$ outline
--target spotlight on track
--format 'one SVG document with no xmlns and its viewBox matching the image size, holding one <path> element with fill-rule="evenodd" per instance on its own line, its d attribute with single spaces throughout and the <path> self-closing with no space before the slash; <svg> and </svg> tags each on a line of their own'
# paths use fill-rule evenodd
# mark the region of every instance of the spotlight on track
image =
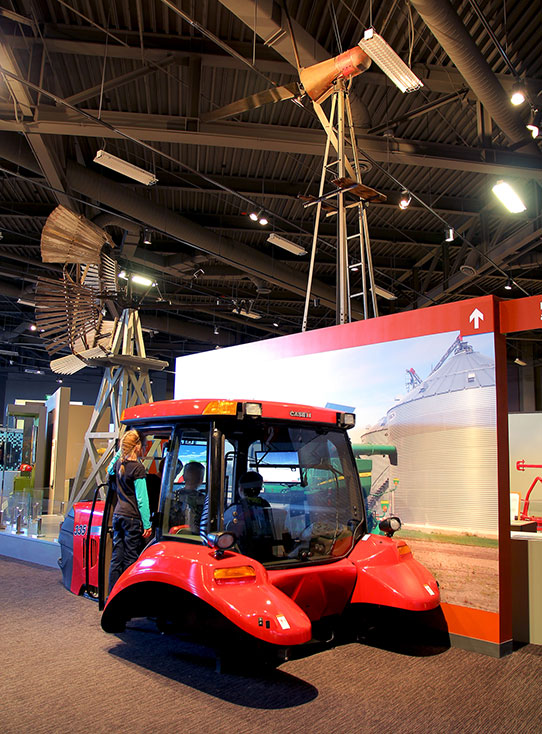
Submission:
<svg viewBox="0 0 542 734">
<path fill-rule="evenodd" d="M 399 208 L 403 210 L 404 210 L 409 207 L 409 206 L 411 202 L 411 196 L 409 192 L 405 189 L 402 192 L 400 201 L 399 202 Z"/>
</svg>

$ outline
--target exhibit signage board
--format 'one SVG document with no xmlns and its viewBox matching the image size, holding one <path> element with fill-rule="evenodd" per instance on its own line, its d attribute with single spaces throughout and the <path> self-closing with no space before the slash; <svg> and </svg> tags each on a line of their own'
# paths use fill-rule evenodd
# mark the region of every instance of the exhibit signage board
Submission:
<svg viewBox="0 0 542 734">
<path fill-rule="evenodd" d="M 416 558 L 432 571 L 441 586 L 442 609 L 449 632 L 458 644 L 498 655 L 508 650 L 511 641 L 509 530 L 509 508 L 505 342 L 500 332 L 498 301 L 490 296 L 356 322 L 178 358 L 176 368 L 175 398 L 222 398 L 283 401 L 348 410 L 356 413 L 356 427 L 349 432 L 366 492 L 369 521 L 374 533 L 381 516 L 397 513 L 405 524 L 399 535 L 407 540 Z"/>
</svg>

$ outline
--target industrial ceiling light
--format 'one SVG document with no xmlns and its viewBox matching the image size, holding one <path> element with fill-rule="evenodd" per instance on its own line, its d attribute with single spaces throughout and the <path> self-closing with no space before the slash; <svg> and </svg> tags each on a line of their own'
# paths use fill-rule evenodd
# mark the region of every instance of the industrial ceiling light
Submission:
<svg viewBox="0 0 542 734">
<path fill-rule="evenodd" d="M 512 213 L 519 213 L 526 210 L 526 206 L 518 195 L 510 185 L 506 182 L 501 180 L 496 183 L 492 188 L 493 192 L 505 207 Z"/>
<path fill-rule="evenodd" d="M 34 301 L 27 300 L 19 298 L 17 301 L 18 304 L 33 307 L 36 305 Z"/>
<path fill-rule="evenodd" d="M 364 37 L 358 44 L 361 48 L 381 69 L 396 85 L 403 93 L 414 91 L 424 86 L 422 81 L 418 78 L 389 45 L 373 28 L 369 28 L 364 33 Z"/>
<path fill-rule="evenodd" d="M 149 245 L 152 243 L 152 233 L 150 229 L 146 228 L 144 229 L 143 242 L 144 244 Z"/>
<path fill-rule="evenodd" d="M 403 189 L 399 203 L 399 208 L 403 210 L 405 210 L 410 205 L 411 201 L 411 196 L 409 192 L 405 189 Z"/>
<path fill-rule="evenodd" d="M 447 228 L 445 231 L 445 241 L 448 242 L 452 242 L 455 238 L 455 232 L 453 228 Z"/>
<path fill-rule="evenodd" d="M 259 215 L 259 214 L 255 212 L 251 212 L 249 215 L 249 218 L 253 221 L 258 221 Z"/>
<path fill-rule="evenodd" d="M 104 150 L 98 150 L 94 158 L 95 162 L 147 186 L 157 183 L 158 179 L 151 173 L 109 153 Z"/>
<path fill-rule="evenodd" d="M 514 363 L 522 367 L 527 366 L 527 363 L 523 360 L 521 358 L 517 357 L 514 361 Z"/>
<path fill-rule="evenodd" d="M 525 102 L 525 92 L 524 87 L 520 80 L 516 80 L 512 88 L 512 93 L 510 98 L 510 102 L 515 106 L 519 106 Z"/>
<path fill-rule="evenodd" d="M 273 325 L 276 329 L 277 328 L 279 327 L 279 323 L 280 323 L 278 319 L 274 319 L 273 321 Z"/>
<path fill-rule="evenodd" d="M 264 215 L 261 211 L 259 215 L 258 221 L 261 226 L 264 226 L 268 224 L 268 219 L 265 214 Z"/>
<path fill-rule="evenodd" d="M 511 278 L 509 276 L 504 287 L 507 290 L 512 290 L 513 282 Z"/>
<path fill-rule="evenodd" d="M 219 335 L 219 327 L 215 325 L 213 331 L 214 335 Z"/>
<path fill-rule="evenodd" d="M 29 327 L 29 328 L 31 331 L 35 331 L 37 330 L 37 326 L 35 324 L 31 324 Z"/>
<path fill-rule="evenodd" d="M 275 233 L 270 233 L 267 239 L 267 241 L 273 244 L 298 256 L 301 256 L 307 254 L 307 251 L 301 246 L 288 240 L 281 236 Z"/>
</svg>

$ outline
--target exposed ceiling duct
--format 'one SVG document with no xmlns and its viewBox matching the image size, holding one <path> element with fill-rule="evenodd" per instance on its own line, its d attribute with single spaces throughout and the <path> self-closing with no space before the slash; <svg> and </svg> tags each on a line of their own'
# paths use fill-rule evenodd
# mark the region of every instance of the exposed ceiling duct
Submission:
<svg viewBox="0 0 542 734">
<path fill-rule="evenodd" d="M 411 0 L 413 5 L 446 52 L 476 96 L 487 110 L 495 122 L 513 144 L 524 143 L 519 150 L 533 154 L 540 154 L 537 145 L 531 138 L 518 114 L 511 106 L 507 95 L 454 9 L 447 0 Z"/>
</svg>

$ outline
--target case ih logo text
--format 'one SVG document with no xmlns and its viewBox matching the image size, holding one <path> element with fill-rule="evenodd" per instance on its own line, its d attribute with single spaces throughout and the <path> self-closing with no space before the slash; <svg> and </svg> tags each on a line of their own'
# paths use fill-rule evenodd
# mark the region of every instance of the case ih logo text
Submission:
<svg viewBox="0 0 542 734">
<path fill-rule="evenodd" d="M 309 412 L 299 411 L 290 411 L 290 415 L 291 417 L 300 418 L 311 418 L 312 416 L 313 415 Z"/>
</svg>

